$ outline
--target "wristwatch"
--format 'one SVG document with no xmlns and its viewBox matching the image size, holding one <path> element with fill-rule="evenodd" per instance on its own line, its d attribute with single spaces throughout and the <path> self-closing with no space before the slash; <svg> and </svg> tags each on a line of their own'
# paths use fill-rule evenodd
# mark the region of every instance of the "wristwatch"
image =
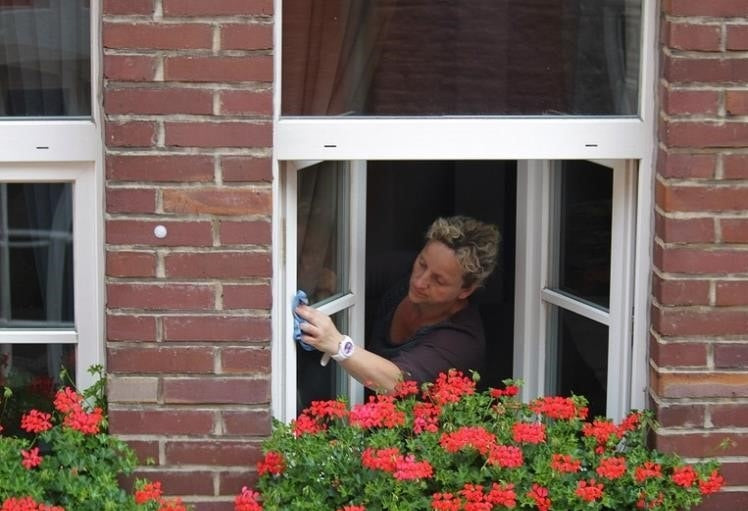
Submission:
<svg viewBox="0 0 748 511">
<path fill-rule="evenodd" d="M 347 359 L 351 357 L 355 349 L 355 344 L 349 336 L 343 336 L 343 339 L 340 341 L 337 354 L 332 355 L 333 359 L 339 362 Z"/>
</svg>

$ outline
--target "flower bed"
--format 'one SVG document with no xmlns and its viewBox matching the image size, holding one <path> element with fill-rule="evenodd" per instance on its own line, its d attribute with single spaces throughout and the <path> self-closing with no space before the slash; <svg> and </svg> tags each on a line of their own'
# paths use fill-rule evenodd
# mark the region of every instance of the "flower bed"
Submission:
<svg viewBox="0 0 748 511">
<path fill-rule="evenodd" d="M 235 502 L 235 511 L 282 510 L 397 511 L 401 510 L 484 511 L 507 509 L 540 510 L 636 510 L 641 509 L 686 510 L 701 502 L 704 496 L 719 490 L 723 482 L 715 462 L 686 465 L 676 455 L 659 453 L 646 447 L 647 433 L 653 423 L 650 412 L 632 412 L 619 425 L 601 417 L 589 421 L 584 397 L 544 397 L 525 405 L 518 400 L 518 385 L 508 380 L 506 388 L 477 392 L 474 380 L 452 370 L 421 391 L 413 382 L 403 382 L 392 396 L 372 396 L 369 402 L 348 409 L 343 401 L 314 402 L 289 425 L 276 423 L 271 437 L 264 443 L 264 459 L 259 462 L 257 492 L 245 487 Z"/>
</svg>

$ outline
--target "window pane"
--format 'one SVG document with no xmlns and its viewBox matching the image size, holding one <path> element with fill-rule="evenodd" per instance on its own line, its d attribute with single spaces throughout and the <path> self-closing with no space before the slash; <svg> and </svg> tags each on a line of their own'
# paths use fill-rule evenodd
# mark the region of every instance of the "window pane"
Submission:
<svg viewBox="0 0 748 511">
<path fill-rule="evenodd" d="M 322 353 L 316 350 L 306 351 L 297 345 L 297 412 L 301 412 L 305 408 L 309 406 L 313 400 L 326 400 L 335 399 L 339 396 L 347 396 L 347 373 L 332 358 L 325 367 L 320 364 Z M 348 311 L 344 310 L 330 316 L 339 331 L 348 332 Z"/>
<path fill-rule="evenodd" d="M 72 211 L 72 185 L 68 183 L 50 183 L 20 184 L 0 184 L 0 328 L 49 328 L 72 327 L 74 319 L 73 282 Z"/>
<path fill-rule="evenodd" d="M 318 303 L 327 298 L 349 291 L 347 268 L 348 264 L 348 239 L 349 199 L 348 168 L 345 162 L 323 162 L 299 171 L 298 179 L 297 223 L 298 249 L 297 265 L 298 271 L 297 280 L 299 288 L 307 293 L 311 304 Z"/>
<path fill-rule="evenodd" d="M 558 283 L 560 290 L 605 308 L 609 306 L 613 172 L 610 168 L 586 161 L 567 161 L 562 163 L 560 185 L 559 238 L 558 258 L 559 278 Z"/>
<path fill-rule="evenodd" d="M 0 344 L 0 389 L 5 386 L 10 387 L 14 394 L 6 403 L 6 410 L 2 417 L 3 434 L 16 434 L 21 433 L 19 428 L 21 415 L 32 408 L 49 412 L 52 407 L 52 398 L 54 390 L 61 385 L 60 372 L 63 367 L 67 370 L 70 378 L 74 379 L 76 370 L 75 363 L 75 344 Z"/>
<path fill-rule="evenodd" d="M 90 19 L 89 0 L 15 0 L 0 2 L 0 116 L 27 117 L 91 116 L 90 40 Z"/>
<path fill-rule="evenodd" d="M 638 103 L 642 0 L 430 0 L 283 0 L 282 114 L 322 116 L 357 115 L 392 116 L 446 115 L 637 115 Z"/>
<path fill-rule="evenodd" d="M 606 415 L 606 405 L 608 362 L 608 330 L 606 326 L 555 306 L 551 315 L 551 345 L 549 351 L 550 393 L 568 396 L 572 394 L 585 396 L 590 402 L 590 416 Z"/>
</svg>

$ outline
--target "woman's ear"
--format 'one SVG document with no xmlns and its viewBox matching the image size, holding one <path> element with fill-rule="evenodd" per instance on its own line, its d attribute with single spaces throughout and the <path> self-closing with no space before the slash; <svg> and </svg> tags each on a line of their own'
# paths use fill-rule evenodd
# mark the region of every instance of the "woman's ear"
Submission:
<svg viewBox="0 0 748 511">
<path fill-rule="evenodd" d="M 466 299 L 472 295 L 475 290 L 479 287 L 478 284 L 474 284 L 466 288 L 463 288 L 458 295 L 458 299 L 462 300 Z"/>
</svg>

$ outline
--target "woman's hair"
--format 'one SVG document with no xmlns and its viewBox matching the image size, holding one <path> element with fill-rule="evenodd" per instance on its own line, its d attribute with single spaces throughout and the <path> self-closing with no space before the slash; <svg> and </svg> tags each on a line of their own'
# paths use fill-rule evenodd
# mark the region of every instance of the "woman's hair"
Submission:
<svg viewBox="0 0 748 511">
<path fill-rule="evenodd" d="M 466 216 L 452 216 L 454 217 L 438 218 L 431 224 L 426 234 L 426 241 L 439 241 L 453 250 L 463 271 L 463 286 L 481 285 L 496 267 L 500 236 L 497 225 L 485 223 Z"/>
</svg>

